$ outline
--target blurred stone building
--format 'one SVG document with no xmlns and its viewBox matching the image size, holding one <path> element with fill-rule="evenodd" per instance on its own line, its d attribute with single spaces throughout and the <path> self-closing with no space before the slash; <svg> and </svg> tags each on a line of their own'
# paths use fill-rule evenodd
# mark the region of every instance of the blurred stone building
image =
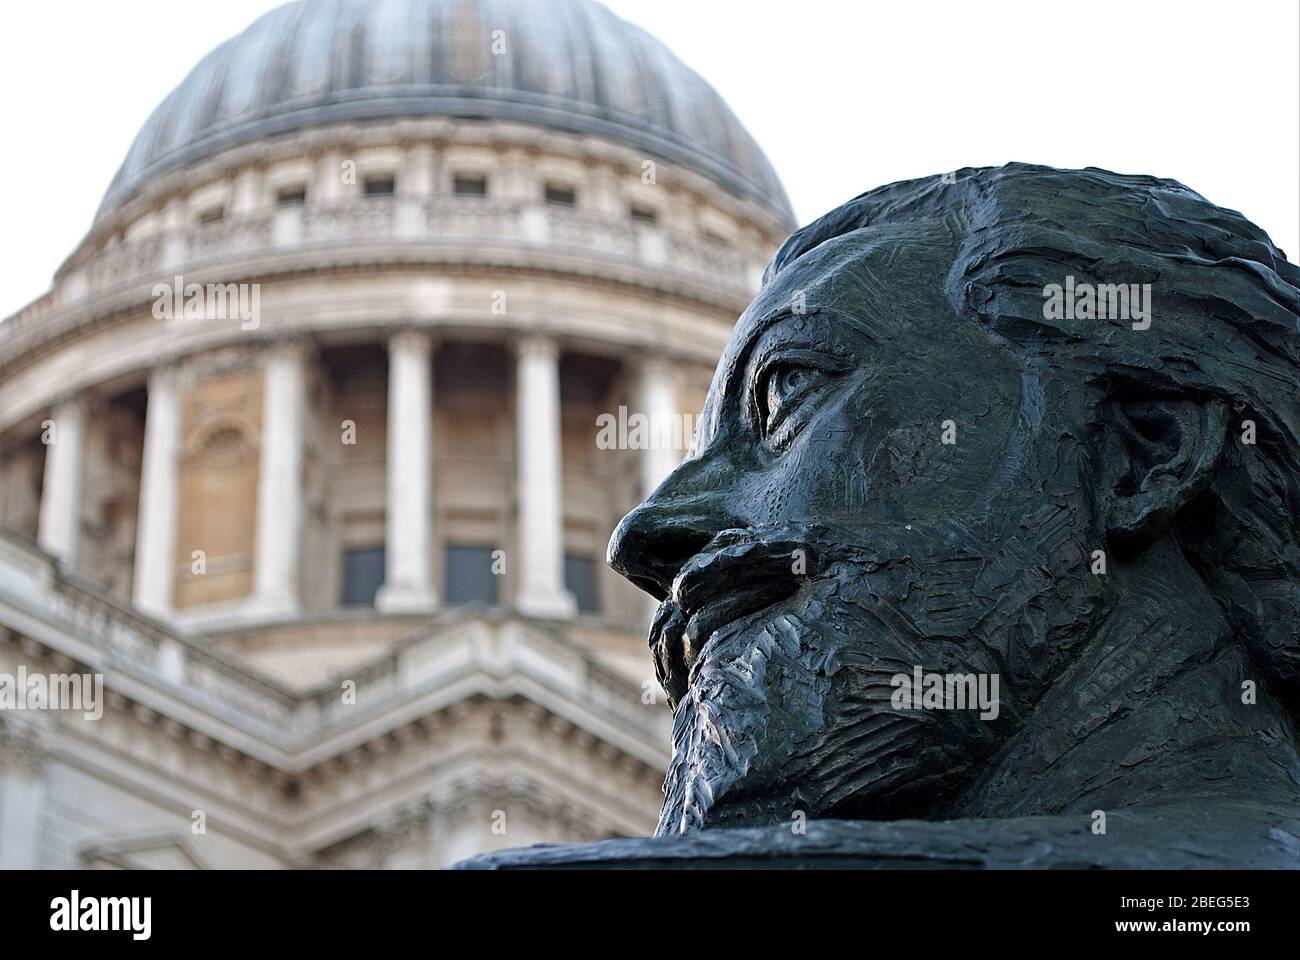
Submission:
<svg viewBox="0 0 1300 960">
<path fill-rule="evenodd" d="M 40 299 L 0 323 L 0 676 L 102 674 L 102 718 L 70 710 L 0 710 L 0 867 L 436 867 L 492 847 L 642 834 L 654 827 L 671 723 L 644 646 L 648 602 L 602 563 L 609 531 L 680 458 L 680 443 L 597 443 L 599 417 L 698 414 L 714 363 L 768 256 L 793 224 L 789 204 L 767 160 L 717 94 L 654 39 L 588 0 L 307 0 L 278 8 L 211 52 L 159 106 L 135 139 L 89 230 Z"/>
</svg>

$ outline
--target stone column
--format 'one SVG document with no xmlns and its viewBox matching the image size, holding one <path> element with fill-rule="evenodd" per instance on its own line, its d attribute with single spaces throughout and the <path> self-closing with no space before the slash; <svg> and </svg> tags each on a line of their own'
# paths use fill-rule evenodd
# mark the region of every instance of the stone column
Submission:
<svg viewBox="0 0 1300 960">
<path fill-rule="evenodd" d="M 292 616 L 300 610 L 299 550 L 303 516 L 307 356 L 306 344 L 294 341 L 273 345 L 265 363 L 258 487 L 256 554 L 254 559 L 255 605 L 260 614 Z"/>
<path fill-rule="evenodd" d="M 80 540 L 82 496 L 85 465 L 85 398 L 78 397 L 59 403 L 51 418 L 53 427 L 48 433 L 42 495 L 39 514 L 38 540 L 41 547 L 70 567 L 76 564 Z"/>
<path fill-rule="evenodd" d="M 416 237 L 426 234 L 427 219 L 424 206 L 434 191 L 434 157 L 432 147 L 424 144 L 412 145 L 406 155 L 406 161 L 397 181 L 396 231 L 399 237 Z"/>
<path fill-rule="evenodd" d="M 590 196 L 589 206 L 609 215 L 621 218 L 628 217 L 628 212 L 619 175 L 614 168 L 601 164 L 594 164 L 589 168 L 584 188 Z"/>
<path fill-rule="evenodd" d="M 385 582 L 376 599 L 377 608 L 390 613 L 428 612 L 434 608 L 437 599 L 432 580 L 432 485 L 431 466 L 432 444 L 432 340 L 428 332 L 402 331 L 390 338 L 387 425 L 387 480 Z"/>
<path fill-rule="evenodd" d="M 163 241 L 162 264 L 163 268 L 173 268 L 179 266 L 187 258 L 189 227 L 184 202 L 177 197 L 167 202 L 163 212 Z"/>
<path fill-rule="evenodd" d="M 231 212 L 235 215 L 249 215 L 257 212 L 264 204 L 264 178 L 261 171 L 251 168 L 245 168 L 236 176 L 231 202 Z"/>
<path fill-rule="evenodd" d="M 507 147 L 500 154 L 501 159 L 490 187 L 490 193 L 501 198 L 519 200 L 540 201 L 540 189 L 536 184 L 537 178 L 534 166 L 525 150 L 519 147 Z"/>
<path fill-rule="evenodd" d="M 320 155 L 316 177 L 312 186 L 313 194 L 308 200 L 318 203 L 325 203 L 337 200 L 356 189 L 355 185 L 349 186 L 343 184 L 343 166 L 344 156 L 335 150 Z"/>
<path fill-rule="evenodd" d="M 134 603 L 143 612 L 151 616 L 164 617 L 171 615 L 177 560 L 175 555 L 178 518 L 178 465 L 181 425 L 179 375 L 173 367 L 159 367 L 152 372 L 148 385 L 145 432 L 137 520 L 133 590 Z"/>
<path fill-rule="evenodd" d="M 519 526 L 518 530 L 520 582 L 515 604 L 522 613 L 536 616 L 557 617 L 572 616 L 576 610 L 576 601 L 563 585 L 563 540 L 560 395 L 557 345 L 551 339 L 534 335 L 523 338 L 517 345 L 516 412 Z"/>
<path fill-rule="evenodd" d="M 640 464 L 643 497 L 648 497 L 681 461 L 682 450 L 676 444 L 689 442 L 689 437 L 682 436 L 684 428 L 678 415 L 673 372 L 668 361 L 660 356 L 644 359 L 639 365 L 638 375 L 637 406 L 650 422 L 646 437 L 647 448 L 641 451 Z"/>
</svg>

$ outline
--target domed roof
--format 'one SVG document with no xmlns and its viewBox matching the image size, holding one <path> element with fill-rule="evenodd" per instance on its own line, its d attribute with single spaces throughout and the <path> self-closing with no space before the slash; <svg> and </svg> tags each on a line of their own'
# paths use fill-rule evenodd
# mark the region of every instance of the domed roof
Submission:
<svg viewBox="0 0 1300 960">
<path fill-rule="evenodd" d="M 602 136 L 628 143 L 656 158 L 687 165 L 761 204 L 789 225 L 793 220 L 787 197 L 769 161 L 714 89 L 655 39 L 592 0 L 300 0 L 275 9 L 207 55 L 153 113 L 136 138 L 100 205 L 99 216 L 125 202 L 153 177 L 233 145 L 333 121 L 438 115 L 509 119 Z M 497 39 L 505 42 L 502 54 L 492 52 Z"/>
</svg>

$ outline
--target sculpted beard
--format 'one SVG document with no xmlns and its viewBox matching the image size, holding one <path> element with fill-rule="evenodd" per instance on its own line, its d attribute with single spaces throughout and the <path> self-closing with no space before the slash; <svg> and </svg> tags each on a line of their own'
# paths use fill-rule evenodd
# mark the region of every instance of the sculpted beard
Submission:
<svg viewBox="0 0 1300 960">
<path fill-rule="evenodd" d="M 891 703 L 892 678 L 920 666 L 927 672 L 1001 674 L 1007 632 L 1034 633 L 1051 629 L 1040 618 L 1024 616 L 1032 596 L 1052 586 L 1030 568 L 1035 552 L 1016 540 L 994 549 L 960 527 L 908 531 L 904 542 L 894 530 L 841 530 L 833 541 L 826 528 L 785 524 L 779 528 L 723 531 L 683 569 L 650 630 L 660 681 L 675 705 L 673 752 L 657 834 L 662 835 L 718 826 L 748 826 L 789 821 L 797 810 L 808 816 L 878 819 L 931 815 L 1007 730 L 1019 725 L 1013 685 L 1003 677 L 1001 719 L 981 722 L 978 710 L 896 710 Z M 799 550 L 805 551 L 806 571 L 799 571 Z M 843 542 L 850 536 L 871 549 Z M 989 641 L 1001 631 L 1002 645 Z"/>
</svg>

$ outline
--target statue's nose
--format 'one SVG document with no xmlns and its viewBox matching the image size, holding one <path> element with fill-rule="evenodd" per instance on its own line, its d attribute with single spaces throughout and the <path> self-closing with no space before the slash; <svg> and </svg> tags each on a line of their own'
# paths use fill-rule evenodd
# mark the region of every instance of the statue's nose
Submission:
<svg viewBox="0 0 1300 960">
<path fill-rule="evenodd" d="M 745 525 L 721 507 L 725 499 L 717 492 L 693 493 L 689 490 L 692 465 L 688 463 L 678 467 L 649 498 L 623 518 L 613 532 L 607 551 L 607 561 L 613 569 L 638 587 L 661 601 L 670 595 L 673 581 L 685 562 L 699 552 L 719 531 Z"/>
</svg>

